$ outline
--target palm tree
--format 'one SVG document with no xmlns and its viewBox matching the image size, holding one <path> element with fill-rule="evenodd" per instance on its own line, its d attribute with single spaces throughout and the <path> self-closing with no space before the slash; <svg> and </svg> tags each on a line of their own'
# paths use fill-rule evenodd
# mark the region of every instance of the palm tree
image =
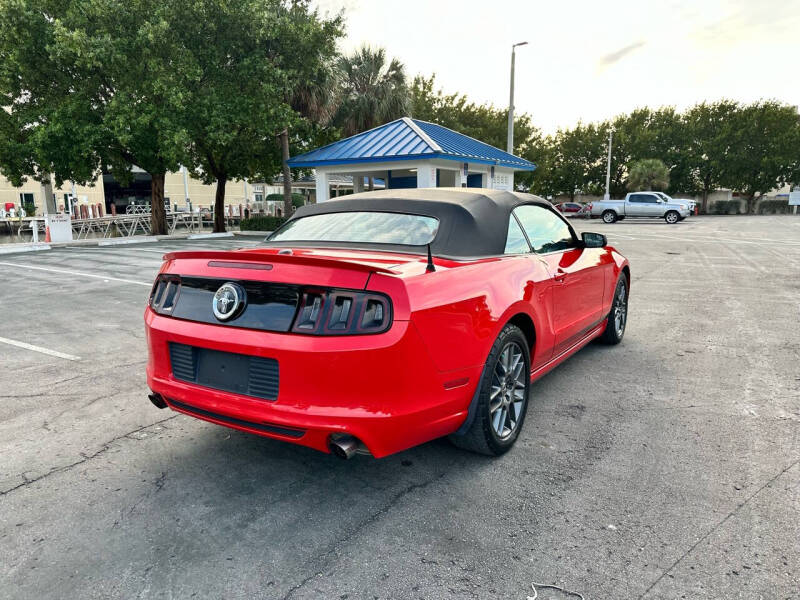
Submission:
<svg viewBox="0 0 800 600">
<path fill-rule="evenodd" d="M 341 57 L 339 61 L 341 103 L 333 121 L 342 131 L 344 135 L 349 136 L 368 130 L 408 114 L 410 105 L 409 94 L 404 66 L 397 58 L 387 62 L 386 52 L 384 48 L 374 48 L 364 45 L 352 55 Z M 369 177 L 369 190 L 374 188 L 373 178 Z"/>
<path fill-rule="evenodd" d="M 344 135 L 350 136 L 375 127 L 408 114 L 409 108 L 409 95 L 404 65 L 398 59 L 393 59 L 387 63 L 386 51 L 382 48 L 374 49 L 365 45 L 351 55 L 340 58 L 339 63 L 341 82 L 341 103 L 334 119 L 335 123 L 341 128 Z"/>
<path fill-rule="evenodd" d="M 336 113 L 339 105 L 338 86 L 339 75 L 336 65 L 330 62 L 323 62 L 320 66 L 312 80 L 301 81 L 294 90 L 289 102 L 293 110 L 303 118 L 315 124 L 323 127 L 329 124 Z M 279 133 L 282 155 L 282 168 L 284 195 L 284 216 L 287 218 L 291 216 L 293 208 L 291 194 L 291 171 L 288 165 L 288 161 L 290 157 L 289 138 L 289 130 L 286 128 Z"/>
<path fill-rule="evenodd" d="M 629 168 L 627 187 L 633 191 L 638 190 L 663 190 L 667 188 L 669 184 L 669 178 L 670 172 L 668 167 L 660 159 L 642 159 L 632 163 Z"/>
</svg>

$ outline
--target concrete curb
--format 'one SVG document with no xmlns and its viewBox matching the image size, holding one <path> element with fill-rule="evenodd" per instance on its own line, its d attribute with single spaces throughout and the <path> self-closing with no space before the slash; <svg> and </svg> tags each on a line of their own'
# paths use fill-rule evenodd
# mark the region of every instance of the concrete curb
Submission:
<svg viewBox="0 0 800 600">
<path fill-rule="evenodd" d="M 231 238 L 235 236 L 233 232 L 220 232 L 218 233 L 209 233 L 189 234 L 187 239 L 191 240 L 202 239 L 227 238 Z"/>
<path fill-rule="evenodd" d="M 21 244 L 8 244 L 0 245 L 0 255 L 18 253 L 50 250 L 51 246 L 46 243 L 25 243 Z"/>
<path fill-rule="evenodd" d="M 192 240 L 243 237 L 256 237 L 265 238 L 270 232 L 250 232 L 231 231 L 222 233 L 206 233 L 190 234 L 186 233 L 167 235 L 149 236 L 137 236 L 110 238 L 98 238 L 78 239 L 66 242 L 39 242 L 4 243 L 0 244 L 0 254 L 8 254 L 22 252 L 49 250 L 55 248 L 84 247 L 101 247 L 136 244 L 153 243 L 161 241 Z"/>
<path fill-rule="evenodd" d="M 109 238 L 99 239 L 97 243 L 98 246 L 109 246 L 156 242 L 160 240 L 160 236 L 130 236 L 132 237 L 114 238 Z"/>
</svg>

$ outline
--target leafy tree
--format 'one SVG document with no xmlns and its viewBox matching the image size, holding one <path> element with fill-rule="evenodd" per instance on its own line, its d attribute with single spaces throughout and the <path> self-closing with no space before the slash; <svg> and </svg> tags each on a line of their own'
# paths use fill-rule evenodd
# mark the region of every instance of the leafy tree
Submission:
<svg viewBox="0 0 800 600">
<path fill-rule="evenodd" d="M 723 100 L 715 103 L 701 103 L 690 108 L 682 115 L 683 129 L 682 143 L 680 149 L 690 170 L 695 189 L 687 188 L 686 191 L 699 191 L 702 195 L 702 212 L 708 212 L 708 196 L 721 185 L 727 157 L 734 143 L 733 118 L 740 108 L 737 102 Z"/>
<path fill-rule="evenodd" d="M 507 140 L 507 110 L 498 108 L 490 104 L 477 104 L 472 102 L 463 94 L 446 94 L 436 87 L 435 75 L 428 77 L 419 76 L 415 77 L 410 88 L 410 111 L 414 118 L 439 124 L 499 148 L 505 148 Z M 515 154 L 536 163 L 538 168 L 533 173 L 517 173 L 517 182 L 526 187 L 535 187 L 535 182 L 544 177 L 540 164 L 545 146 L 540 130 L 533 125 L 530 115 L 521 114 L 515 116 L 514 143 Z"/>
<path fill-rule="evenodd" d="M 58 185 L 68 179 L 84 184 L 93 181 L 100 169 L 110 168 L 117 178 L 127 179 L 134 164 L 152 176 L 152 231 L 166 233 L 163 194 L 165 174 L 186 163 L 207 182 L 218 181 L 214 229 L 224 228 L 224 192 L 227 179 L 260 175 L 272 176 L 280 168 L 280 152 L 274 138 L 280 131 L 301 120 L 287 99 L 300 81 L 312 76 L 318 62 L 335 51 L 334 42 L 340 33 L 340 19 L 321 20 L 305 0 L 244 0 L 230 4 L 217 0 L 58 0 L 7 0 L 0 5 L 0 101 L 11 109 L 0 126 L 13 131 L 0 148 L 0 165 L 14 177 L 41 177 L 52 172 Z"/>
<path fill-rule="evenodd" d="M 352 55 L 343 57 L 339 60 L 341 102 L 334 120 L 346 137 L 373 128 L 397 118 L 408 115 L 409 109 L 409 100 L 405 69 L 402 63 L 395 58 L 388 62 L 385 49 L 381 48 L 374 49 L 364 45 Z"/>
<path fill-rule="evenodd" d="M 275 142 L 276 136 L 298 123 L 301 118 L 290 104 L 298 82 L 315 77 L 321 63 L 328 61 L 335 52 L 335 41 L 341 34 L 340 19 L 324 20 L 304 2 L 287 3 L 282 0 L 231 2 L 224 0 L 198 0 L 184 6 L 176 15 L 177 35 L 181 46 L 189 56 L 185 87 L 191 90 L 187 107 L 185 126 L 191 141 L 190 148 L 196 175 L 207 183 L 216 182 L 214 231 L 225 231 L 224 204 L 226 182 L 232 179 L 244 179 L 259 176 L 269 179 L 281 169 L 281 150 Z"/>
<path fill-rule="evenodd" d="M 551 138 L 553 146 L 548 166 L 550 183 L 555 194 L 567 194 L 572 201 L 578 193 L 596 194 L 601 192 L 605 179 L 607 139 L 604 131 L 596 125 L 579 123 L 575 128 L 567 130 L 560 130 Z"/>
<path fill-rule="evenodd" d="M 730 122 L 732 143 L 725 157 L 721 183 L 743 194 L 747 204 L 747 213 L 754 214 L 759 199 L 770 190 L 781 187 L 792 180 L 796 175 L 800 158 L 797 151 L 800 146 L 800 117 L 796 107 L 773 101 L 761 101 L 743 107 L 734 114 Z"/>
<path fill-rule="evenodd" d="M 439 124 L 499 148 L 505 148 L 507 140 L 507 109 L 498 108 L 490 104 L 477 104 L 469 101 L 466 95 L 456 93 L 447 95 L 441 89 L 435 90 L 435 75 L 426 78 L 421 76 L 416 76 L 410 88 L 410 104 L 411 114 L 414 118 Z M 514 148 L 515 154 L 522 156 L 542 143 L 541 133 L 532 123 L 530 115 L 522 114 L 515 116 L 514 135 L 515 139 Z"/>
<path fill-rule="evenodd" d="M 629 168 L 628 181 L 629 190 L 663 190 L 667 188 L 669 184 L 669 168 L 660 159 L 641 159 L 631 163 Z"/>
<path fill-rule="evenodd" d="M 522 188 L 548 199 L 560 193 L 555 174 L 556 149 L 552 136 L 547 136 L 539 139 L 534 150 L 530 151 L 526 157 L 534 162 L 537 168 L 532 173 L 528 172 L 517 177 L 517 182 Z"/>
<path fill-rule="evenodd" d="M 184 56 L 174 42 L 170 17 L 175 2 L 148 0 L 11 0 L 0 4 L 0 90 L 24 136 L 28 164 L 24 174 L 36 177 L 52 172 L 58 185 L 69 179 L 81 183 L 90 183 L 102 167 L 109 167 L 120 180 L 129 177 L 134 163 L 152 176 L 152 232 L 166 233 L 164 202 L 164 178 L 167 171 L 176 170 L 185 157 L 186 137 L 181 118 L 187 93 L 180 85 Z"/>
<path fill-rule="evenodd" d="M 23 121 L 18 111 L 4 110 L 0 109 L 0 172 L 15 186 L 22 186 L 29 176 L 34 177 L 40 176 L 39 165 L 35 160 L 29 131 L 22 126 Z M 10 105 L 10 101 L 0 100 L 0 105 Z"/>
</svg>

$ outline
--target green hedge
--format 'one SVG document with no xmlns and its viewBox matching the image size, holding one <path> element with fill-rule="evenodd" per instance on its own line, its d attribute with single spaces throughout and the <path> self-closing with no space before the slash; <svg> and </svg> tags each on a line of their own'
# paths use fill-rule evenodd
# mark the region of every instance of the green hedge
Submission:
<svg viewBox="0 0 800 600">
<path fill-rule="evenodd" d="M 292 193 L 292 200 L 293 206 L 297 208 L 302 207 L 305 203 L 305 198 L 302 194 L 296 193 Z M 268 194 L 264 200 L 270 201 L 274 201 L 283 202 L 284 198 L 283 194 Z"/>
<path fill-rule="evenodd" d="M 241 220 L 240 227 L 241 231 L 273 231 L 279 228 L 285 221 L 284 217 L 268 216 L 257 216 L 244 219 Z"/>
<path fill-rule="evenodd" d="M 726 200 L 714 202 L 709 212 L 716 215 L 738 214 L 740 209 L 741 204 L 739 200 Z"/>
<path fill-rule="evenodd" d="M 23 205 L 24 211 L 25 209 L 26 216 L 30 217 L 35 216 L 36 212 L 36 208 L 34 203 L 32 202 L 27 202 Z"/>
<path fill-rule="evenodd" d="M 758 211 L 759 214 L 785 214 L 791 211 L 787 200 L 764 200 L 759 204 Z"/>
</svg>

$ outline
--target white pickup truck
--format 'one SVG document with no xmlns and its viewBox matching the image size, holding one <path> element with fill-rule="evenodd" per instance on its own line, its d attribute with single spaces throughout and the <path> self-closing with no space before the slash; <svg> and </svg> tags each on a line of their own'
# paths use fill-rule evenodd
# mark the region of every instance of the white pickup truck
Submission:
<svg viewBox="0 0 800 600">
<path fill-rule="evenodd" d="M 629 217 L 637 217 L 664 218 L 667 223 L 672 224 L 681 221 L 691 214 L 688 203 L 681 201 L 667 201 L 660 192 L 629 192 L 623 200 L 615 200 L 593 201 L 590 206 L 590 217 L 601 217 L 605 223 L 611 223 Z"/>
</svg>

